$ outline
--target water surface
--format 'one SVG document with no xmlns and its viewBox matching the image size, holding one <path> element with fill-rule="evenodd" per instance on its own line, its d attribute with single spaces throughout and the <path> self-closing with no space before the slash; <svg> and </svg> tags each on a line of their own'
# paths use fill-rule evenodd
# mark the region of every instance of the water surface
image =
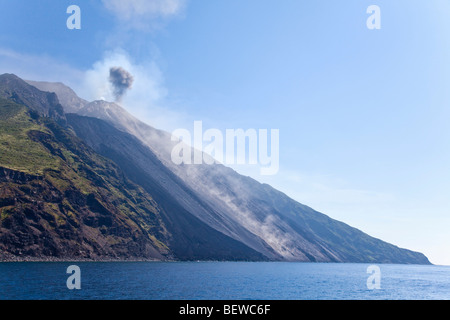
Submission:
<svg viewBox="0 0 450 320">
<path fill-rule="evenodd" d="M 332 264 L 310 263 L 260 262 L 106 262 L 93 263 L 89 262 L 69 263 L 54 262 L 38 263 L 0 263 L 0 299 L 17 299 L 22 300 L 39 299 L 54 300 L 65 299 L 116 300 L 120 299 L 145 300 L 322 300 L 364 300 L 371 299 L 384 300 L 388 299 L 415 300 L 433 299 L 450 300 L 450 267 L 442 266 L 398 265 L 380 265 L 380 289 L 370 290 L 367 286 L 367 279 L 371 275 L 367 273 L 368 264 Z M 81 290 L 68 290 L 66 283 L 69 276 L 66 272 L 69 265 L 78 265 L 81 271 Z"/>
</svg>

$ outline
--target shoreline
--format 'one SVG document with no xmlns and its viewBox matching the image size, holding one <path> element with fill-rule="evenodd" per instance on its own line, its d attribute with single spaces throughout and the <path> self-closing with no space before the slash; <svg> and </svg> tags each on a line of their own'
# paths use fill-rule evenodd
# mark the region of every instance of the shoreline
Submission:
<svg viewBox="0 0 450 320">
<path fill-rule="evenodd" d="M 421 266 L 435 266 L 450 267 L 449 265 L 425 264 L 409 263 L 363 262 L 322 262 L 300 261 L 271 261 L 263 260 L 259 261 L 247 260 L 172 260 L 132 258 L 128 259 L 102 259 L 58 258 L 48 257 L 50 258 L 40 258 L 26 257 L 28 258 L 12 259 L 0 259 L 0 264 L 5 263 L 5 264 L 10 263 L 123 263 L 144 262 L 167 263 L 183 263 L 187 262 L 196 263 L 204 263 L 219 262 L 228 263 L 232 262 L 239 263 L 239 262 L 246 263 L 252 262 L 253 263 L 290 263 L 313 264 L 343 264 L 341 265 L 350 264 L 375 265 L 397 265 L 414 266 L 412 265 Z"/>
</svg>

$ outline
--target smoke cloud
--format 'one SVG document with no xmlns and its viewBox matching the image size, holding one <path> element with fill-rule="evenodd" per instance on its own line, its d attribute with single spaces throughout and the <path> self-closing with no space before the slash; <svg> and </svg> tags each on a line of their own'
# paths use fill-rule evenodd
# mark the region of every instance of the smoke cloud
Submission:
<svg viewBox="0 0 450 320">
<path fill-rule="evenodd" d="M 113 91 L 116 101 L 121 101 L 126 91 L 132 87 L 134 81 L 134 77 L 127 71 L 121 67 L 111 67 L 109 74 L 109 80 L 113 87 Z"/>
</svg>

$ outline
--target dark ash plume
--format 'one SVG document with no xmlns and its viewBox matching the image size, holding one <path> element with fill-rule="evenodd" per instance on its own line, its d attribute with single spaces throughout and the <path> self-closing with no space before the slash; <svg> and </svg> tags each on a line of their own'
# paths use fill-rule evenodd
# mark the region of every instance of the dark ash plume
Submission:
<svg viewBox="0 0 450 320">
<path fill-rule="evenodd" d="M 115 96 L 116 101 L 120 101 L 127 90 L 131 88 L 134 80 L 133 76 L 129 72 L 124 69 L 120 67 L 111 67 L 110 70 L 109 80 L 113 87 L 113 91 Z"/>
</svg>

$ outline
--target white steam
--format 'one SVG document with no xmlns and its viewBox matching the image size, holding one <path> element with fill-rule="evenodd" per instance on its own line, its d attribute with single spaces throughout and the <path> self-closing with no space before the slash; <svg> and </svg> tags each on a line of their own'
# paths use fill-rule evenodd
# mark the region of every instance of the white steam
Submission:
<svg viewBox="0 0 450 320">
<path fill-rule="evenodd" d="M 103 59 L 95 62 L 91 68 L 84 73 L 84 78 L 79 85 L 73 88 L 77 92 L 79 96 L 89 101 L 104 100 L 111 102 L 116 101 L 130 113 L 142 121 L 159 129 L 170 131 L 177 128 L 185 126 L 185 115 L 170 109 L 167 106 L 168 91 L 164 84 L 164 79 L 162 73 L 154 61 L 147 61 L 144 63 L 136 63 L 131 59 L 127 53 L 122 50 L 109 51 L 105 53 Z M 126 94 L 121 96 L 121 99 L 117 100 L 117 88 L 110 81 L 110 76 L 111 68 L 119 67 L 124 70 L 133 77 L 132 87 L 128 82 Z"/>
</svg>

